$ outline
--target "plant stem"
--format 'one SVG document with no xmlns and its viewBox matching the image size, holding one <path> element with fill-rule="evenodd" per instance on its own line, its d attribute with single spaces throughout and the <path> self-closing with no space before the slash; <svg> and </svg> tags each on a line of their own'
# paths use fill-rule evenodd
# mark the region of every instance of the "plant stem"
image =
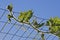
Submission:
<svg viewBox="0 0 60 40">
<path fill-rule="evenodd" d="M 31 26 L 37 31 L 39 32 L 46 33 L 50 33 L 48 32 L 43 32 L 39 30 L 39 29 L 34 27 L 35 26 L 30 23 L 26 22 L 22 22 L 18 20 L 13 16 L 13 20 L 14 18 L 17 22 L 30 25 Z"/>
<path fill-rule="evenodd" d="M 44 38 L 44 33 L 41 34 L 42 40 L 46 40 Z"/>
</svg>

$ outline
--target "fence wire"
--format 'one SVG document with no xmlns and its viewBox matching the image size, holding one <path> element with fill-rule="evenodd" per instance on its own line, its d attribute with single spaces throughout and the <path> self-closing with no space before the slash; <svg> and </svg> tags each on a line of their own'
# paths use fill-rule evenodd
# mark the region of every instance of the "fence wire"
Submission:
<svg viewBox="0 0 60 40">
<path fill-rule="evenodd" d="M 31 27 L 31 26 L 23 24 L 21 24 L 12 19 L 12 21 L 13 22 L 9 23 L 7 17 L 8 11 L 6 9 L 0 8 L 0 40 L 41 40 L 41 37 L 38 32 Z M 46 34 L 48 35 L 45 36 L 45 40 L 55 40 L 56 36 Z M 37 18 L 38 22 L 41 21 L 39 22 L 44 22 L 45 21 L 49 19 L 46 19 L 37 17 L 34 15 L 33 17 Z M 19 13 L 20 12 L 15 12 L 13 11 L 14 14 L 17 18 L 17 16 Z M 45 29 L 41 28 L 41 30 L 43 30 L 48 31 Z M 25 29 L 25 31 L 21 28 L 24 27 Z M 33 18 L 32 17 L 32 19 L 33 19 Z M 51 36 L 52 36 L 52 37 L 51 38 Z"/>
</svg>

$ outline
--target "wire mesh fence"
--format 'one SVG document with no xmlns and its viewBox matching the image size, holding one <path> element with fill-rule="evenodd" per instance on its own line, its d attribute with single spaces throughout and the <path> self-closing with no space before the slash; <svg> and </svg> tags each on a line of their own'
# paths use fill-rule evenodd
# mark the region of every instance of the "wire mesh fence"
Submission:
<svg viewBox="0 0 60 40">
<path fill-rule="evenodd" d="M 0 8 L 0 40 L 42 40 L 41 37 L 40 33 L 38 33 L 35 29 L 30 26 L 26 24 L 23 24 L 19 23 L 13 19 L 12 19 L 11 23 L 8 22 L 7 15 L 9 12 L 5 9 Z M 54 35 L 50 34 L 45 34 L 45 36 L 44 34 L 45 40 L 55 40 L 59 38 Z M 31 20 L 29 21 L 33 20 L 33 18 L 35 18 L 39 21 L 37 22 L 44 22 L 49 19 L 39 18 L 34 15 Z M 13 10 L 13 14 L 15 15 L 16 19 L 19 14 L 19 12 L 14 12 Z M 49 30 L 45 28 L 41 28 L 40 30 L 45 31 L 49 31 Z"/>
</svg>

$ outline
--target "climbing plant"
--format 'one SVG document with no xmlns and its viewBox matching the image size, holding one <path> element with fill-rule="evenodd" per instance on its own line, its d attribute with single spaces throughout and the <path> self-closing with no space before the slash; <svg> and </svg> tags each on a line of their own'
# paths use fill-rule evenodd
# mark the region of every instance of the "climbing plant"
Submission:
<svg viewBox="0 0 60 40">
<path fill-rule="evenodd" d="M 33 15 L 33 11 L 31 10 L 26 11 L 24 12 L 20 12 L 20 13 L 17 19 L 16 19 L 12 13 L 14 13 L 12 11 L 13 7 L 11 3 L 10 5 L 7 6 L 8 11 L 9 9 L 9 15 L 8 13 L 7 17 L 9 21 L 10 22 L 11 22 L 11 18 L 15 19 L 16 21 L 23 24 L 27 24 L 31 26 L 33 28 L 39 33 L 41 32 L 42 34 L 41 33 L 42 40 L 46 40 L 44 38 L 44 33 L 50 33 L 55 35 L 59 37 L 60 37 L 60 18 L 56 17 L 52 18 L 52 17 L 49 19 L 44 23 L 38 23 L 37 20 L 33 19 L 31 23 L 30 20 L 31 19 Z M 40 27 L 44 26 L 45 24 L 48 28 L 49 26 L 49 32 L 44 32 L 39 30 Z"/>
</svg>

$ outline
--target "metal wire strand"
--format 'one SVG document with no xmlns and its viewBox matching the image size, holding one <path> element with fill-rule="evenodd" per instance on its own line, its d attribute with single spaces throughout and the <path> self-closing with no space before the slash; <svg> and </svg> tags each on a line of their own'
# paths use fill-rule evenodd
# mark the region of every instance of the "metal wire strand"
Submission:
<svg viewBox="0 0 60 40">
<path fill-rule="evenodd" d="M 30 34 L 26 37 L 23 37 L 24 35 L 27 31 L 24 32 L 21 36 L 17 35 L 16 34 L 22 26 L 13 34 L 9 33 L 11 29 L 12 29 L 14 25 L 19 25 L 20 27 L 20 24 L 16 24 L 16 22 L 14 23 L 9 23 L 12 24 L 13 24 L 10 29 L 9 29 L 7 33 L 6 32 L 2 32 L 4 28 L 5 28 L 8 23 L 9 25 L 8 20 L 7 22 L 3 21 L 0 21 L 0 22 L 5 23 L 0 31 L 0 33 L 6 34 L 5 35 L 2 40 L 4 40 L 8 34 L 11 35 L 13 35 L 10 40 L 14 40 L 12 39 L 16 36 L 20 38 L 17 40 L 21 40 L 21 38 L 27 38 L 24 40 L 28 40 L 26 39 L 29 38 L 33 40 L 38 34 L 39 33 L 36 34 L 34 38 L 29 37 L 32 33 L 34 30 L 32 30 Z M 0 18 L 0 20 L 3 16 L 4 18 L 5 12 L 8 12 L 8 10 L 1 8 L 0 9 L 0 10 L 4 11 L 1 16 Z M 42 19 L 41 23 L 42 22 L 46 20 L 47 20 L 49 19 L 40 18 L 34 15 L 32 16 L 35 17 L 39 19 L 40 21 Z M 27 30 L 32 29 L 34 29 L 29 27 L 28 26 Z M 12 13 L 16 13 L 19 14 L 19 12 L 12 11 L 14 12 Z M 45 39 L 48 40 L 48 38 L 52 35 L 50 35 Z M 52 40 L 54 40 L 55 37 L 53 37 Z M 39 38 L 39 40 L 40 40 L 40 39 Z"/>
</svg>

